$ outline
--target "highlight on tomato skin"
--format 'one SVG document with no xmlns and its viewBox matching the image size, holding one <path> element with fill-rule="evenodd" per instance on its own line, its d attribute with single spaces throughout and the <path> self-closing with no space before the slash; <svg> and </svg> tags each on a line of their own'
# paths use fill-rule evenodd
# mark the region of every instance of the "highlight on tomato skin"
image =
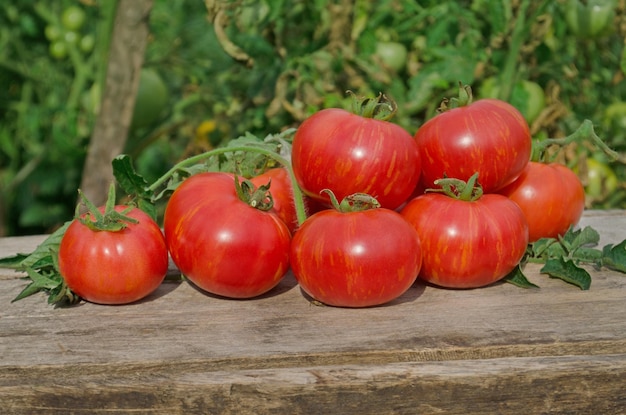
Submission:
<svg viewBox="0 0 626 415">
<path fill-rule="evenodd" d="M 165 278 L 168 268 L 168 254 L 164 237 L 158 225 L 149 216 L 139 209 L 134 208 L 125 215 L 131 218 L 136 219 L 139 223 L 129 223 L 126 228 L 119 231 L 94 231 L 77 220 L 73 221 L 64 234 L 59 247 L 59 271 L 68 287 L 81 298 L 92 303 L 113 305 L 131 303 L 146 297 L 157 289 Z M 127 206 L 115 206 L 115 211 L 122 212 Z"/>
<path fill-rule="evenodd" d="M 498 192 L 511 199 L 521 208 L 527 220 L 529 227 L 529 242 L 534 242 L 542 238 L 555 238 L 566 233 L 569 228 L 577 224 L 582 216 L 585 205 L 585 192 L 582 183 L 577 175 L 570 169 L 562 164 L 554 163 L 544 163 L 531 161 L 524 170 L 517 180 Z"/>
<path fill-rule="evenodd" d="M 388 303 L 399 297 L 411 287 L 417 278 L 422 262 L 420 241 L 417 233 L 397 212 L 382 208 L 378 208 L 359 212 L 344 213 L 331 209 L 321 211 L 308 218 L 293 237 L 290 256 L 293 273 L 303 291 L 318 301 L 331 306 L 357 308 L 377 306 Z"/>
<path fill-rule="evenodd" d="M 478 288 L 492 284 L 503 278 L 517 266 L 525 253 L 528 242 L 528 225 L 520 208 L 506 197 L 496 194 L 485 194 L 476 201 L 459 200 L 440 193 L 427 193 L 410 200 L 400 213 L 417 231 L 421 242 L 423 257 L 423 262 L 419 278 L 438 286 L 449 288 Z"/>
</svg>

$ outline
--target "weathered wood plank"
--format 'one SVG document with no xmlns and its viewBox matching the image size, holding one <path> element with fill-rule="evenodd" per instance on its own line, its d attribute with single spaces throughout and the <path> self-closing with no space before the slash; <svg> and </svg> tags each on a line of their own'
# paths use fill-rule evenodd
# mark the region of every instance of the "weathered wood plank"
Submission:
<svg viewBox="0 0 626 415">
<path fill-rule="evenodd" d="M 160 372 L 132 369 L 70 377 L 58 374 L 30 380 L 28 387 L 0 384 L 0 392 L 3 397 L 3 413 L 10 415 L 56 414 L 131 413 L 172 415 L 183 414 L 304 414 L 309 415 L 339 413 L 343 415 L 382 414 L 535 414 L 544 413 L 619 414 L 626 410 L 625 380 L 626 354 L 596 357 L 576 356 L 533 358 L 515 358 L 442 362 L 401 363 L 382 365 L 353 365 L 235 371 L 231 370 L 215 371 L 209 370 Z"/>
</svg>

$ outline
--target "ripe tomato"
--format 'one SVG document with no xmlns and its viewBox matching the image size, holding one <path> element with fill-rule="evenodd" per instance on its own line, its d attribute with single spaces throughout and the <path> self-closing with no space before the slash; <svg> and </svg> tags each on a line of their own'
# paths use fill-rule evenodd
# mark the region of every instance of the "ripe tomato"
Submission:
<svg viewBox="0 0 626 415">
<path fill-rule="evenodd" d="M 529 241 L 533 242 L 544 237 L 555 237 L 565 234 L 569 227 L 578 223 L 584 209 L 585 195 L 583 186 L 577 175 L 571 170 L 565 166 L 557 163 L 546 164 L 534 161 L 529 163 L 518 179 L 503 189 L 499 193 L 510 198 L 522 209 L 529 225 Z"/>
<path fill-rule="evenodd" d="M 291 260 L 293 273 L 303 290 L 315 299 L 328 305 L 343 307 L 365 307 L 383 304 L 393 300 L 409 289 L 416 279 L 422 263 L 419 238 L 416 232 L 397 212 L 383 208 L 376 208 L 362 211 L 344 213 L 333 209 L 323 210 L 309 217 L 295 234 L 291 246 Z"/>
<path fill-rule="evenodd" d="M 529 161 L 531 153 L 531 137 L 528 125 L 521 113 L 514 107 L 506 102 L 494 99 L 482 99 L 463 106 L 447 110 L 437 115 L 422 125 L 415 134 L 422 160 L 422 180 L 426 188 L 432 188 L 435 180 L 447 177 L 452 177 L 467 181 L 474 173 L 479 172 L 479 181 L 485 193 L 490 193 L 503 187 L 517 178 Z"/>
<path fill-rule="evenodd" d="M 164 216 L 164 229 L 167 245 L 173 260 L 183 274 L 198 287 L 210 293 L 232 298 L 251 298 L 267 292 L 279 283 L 289 267 L 290 232 L 286 225 L 275 214 L 254 208 L 239 198 L 235 186 L 234 176 L 226 173 L 201 173 L 186 179 L 173 193 L 167 205 Z"/>
<path fill-rule="evenodd" d="M 103 304 L 124 304 L 133 302 L 145 297 L 156 289 L 164 279 L 168 268 L 168 254 L 163 234 L 157 224 L 143 211 L 135 208 L 126 215 L 139 221 L 138 223 L 129 223 L 126 228 L 119 231 L 94 231 L 76 219 L 67 229 L 61 241 L 58 254 L 59 262 L 59 271 L 68 287 L 75 293 L 87 301 Z M 124 210 L 127 206 L 116 206 L 115 210 L 119 212 Z"/>
<path fill-rule="evenodd" d="M 292 186 L 287 169 L 280 167 L 276 167 L 268 170 L 261 174 L 250 179 L 255 186 L 260 186 L 265 185 L 271 180 L 270 192 L 273 198 L 273 205 L 272 210 L 287 226 L 292 233 L 297 229 L 298 221 L 293 196 Z"/>
<path fill-rule="evenodd" d="M 522 212 L 517 205 L 507 198 L 497 194 L 486 194 L 474 201 L 459 200 L 440 193 L 427 193 L 412 200 L 402 209 L 401 214 L 418 232 L 422 245 L 423 261 L 420 278 L 436 285 L 451 288 L 473 288 L 485 286 L 497 281 L 504 277 L 517 266 L 524 254 L 528 243 L 528 226 Z"/>
<path fill-rule="evenodd" d="M 304 121 L 297 130 L 293 139 L 292 156 L 293 169 L 299 184 L 305 194 L 319 201 L 328 203 L 328 196 L 319 194 L 324 189 L 331 189 L 339 200 L 354 193 L 366 193 L 376 198 L 382 207 L 395 209 L 408 199 L 419 180 L 420 168 L 420 159 L 417 145 L 408 132 L 399 126 L 390 122 L 358 115 L 338 108 L 320 110 Z"/>
</svg>

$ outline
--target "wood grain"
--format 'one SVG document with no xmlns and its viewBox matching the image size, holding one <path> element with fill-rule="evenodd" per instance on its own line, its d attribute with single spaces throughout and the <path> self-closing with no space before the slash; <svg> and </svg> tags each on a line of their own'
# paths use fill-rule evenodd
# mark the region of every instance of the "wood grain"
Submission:
<svg viewBox="0 0 626 415">
<path fill-rule="evenodd" d="M 166 282 L 148 299 L 132 305 L 113 307 L 84 303 L 73 308 L 56 309 L 46 304 L 43 296 L 36 295 L 11 304 L 25 283 L 11 270 L 0 271 L 0 394 L 4 414 L 64 413 L 221 414 L 279 414 L 490 413 L 626 413 L 626 401 L 622 392 L 626 387 L 626 277 L 615 272 L 591 270 L 593 279 L 589 292 L 539 274 L 539 266 L 528 266 L 527 276 L 542 287 L 538 290 L 525 290 L 503 283 L 476 290 L 444 290 L 417 282 L 406 294 L 388 306 L 357 310 L 314 306 L 298 287 L 291 274 L 273 291 L 254 300 L 229 300 L 202 293 L 187 282 Z M 602 234 L 602 243 L 617 243 L 626 237 L 626 212 L 586 212 L 582 225 L 590 224 Z M 32 250 L 44 237 L 0 238 L 0 256 Z"/>
</svg>

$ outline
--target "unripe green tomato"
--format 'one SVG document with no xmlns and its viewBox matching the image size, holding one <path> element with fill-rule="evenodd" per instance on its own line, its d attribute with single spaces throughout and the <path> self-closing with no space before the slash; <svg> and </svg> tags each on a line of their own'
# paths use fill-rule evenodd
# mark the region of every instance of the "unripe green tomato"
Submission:
<svg viewBox="0 0 626 415">
<path fill-rule="evenodd" d="M 56 59 L 60 59 L 58 60 L 64 59 L 67 55 L 68 51 L 67 50 L 67 45 L 64 41 L 60 40 L 58 40 L 51 43 L 50 43 L 49 47 L 49 51 L 50 55 Z"/>
<path fill-rule="evenodd" d="M 157 120 L 167 105 L 169 98 L 169 92 L 167 87 L 158 72 L 150 68 L 144 68 L 141 72 L 139 85 L 137 93 L 131 126 L 132 129 L 146 127 Z"/>
<path fill-rule="evenodd" d="M 86 19 L 86 15 L 83 9 L 78 6 L 72 5 L 74 6 L 70 6 L 63 11 L 61 17 L 61 23 L 67 30 L 72 31 L 77 31 L 81 29 L 84 24 Z"/>
<path fill-rule="evenodd" d="M 61 29 L 57 26 L 53 25 L 47 25 L 44 30 L 45 38 L 52 42 L 60 39 L 62 34 L 62 33 Z"/>
<path fill-rule="evenodd" d="M 74 45 L 78 43 L 79 38 L 79 34 L 77 32 L 73 31 L 67 31 L 63 34 L 63 38 L 66 43 Z"/>
<path fill-rule="evenodd" d="M 516 83 L 513 88 L 509 99 L 509 103 L 518 109 L 530 125 L 534 122 L 546 105 L 545 94 L 541 86 L 535 82 L 526 80 L 521 80 Z M 484 80 L 480 86 L 479 93 L 480 98 L 499 98 L 500 88 L 496 77 L 489 77 Z"/>
<path fill-rule="evenodd" d="M 385 65 L 397 72 L 402 70 L 406 64 L 408 53 L 407 48 L 402 43 L 396 42 L 377 42 L 375 54 L 380 58 Z"/>
<path fill-rule="evenodd" d="M 621 132 L 626 131 L 626 102 L 617 101 L 611 104 L 605 109 L 603 123 L 605 128 L 609 131 L 619 131 Z"/>
<path fill-rule="evenodd" d="M 594 199 L 605 198 L 615 191 L 619 185 L 619 181 L 613 170 L 606 164 L 594 158 L 586 158 L 587 173 L 587 177 L 585 189 L 586 194 Z"/>
<path fill-rule="evenodd" d="M 569 0 L 565 6 L 566 10 L 565 17 L 570 30 L 580 39 L 595 38 L 601 37 L 609 32 L 613 29 L 612 25 L 615 11 L 615 0 L 589 0 L 585 1 L 577 0 Z"/>
<path fill-rule="evenodd" d="M 80 39 L 80 41 L 79 46 L 82 52 L 87 53 L 91 52 L 93 50 L 95 43 L 95 38 L 92 34 L 88 34 L 84 36 Z"/>
</svg>

